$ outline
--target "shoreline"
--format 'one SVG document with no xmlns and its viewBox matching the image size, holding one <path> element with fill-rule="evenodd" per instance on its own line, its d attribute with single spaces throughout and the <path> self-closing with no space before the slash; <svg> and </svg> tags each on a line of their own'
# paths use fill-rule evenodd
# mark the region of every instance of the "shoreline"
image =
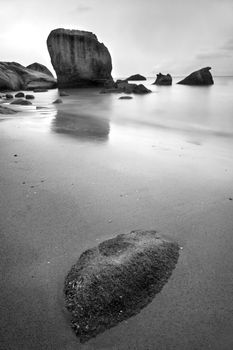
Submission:
<svg viewBox="0 0 233 350">
<path fill-rule="evenodd" d="M 3 309 L 1 324 L 3 331 L 1 348 L 16 348 L 20 345 L 22 349 L 58 349 L 63 350 L 84 349 L 88 350 L 148 348 L 174 346 L 178 349 L 196 348 L 204 349 L 211 345 L 214 350 L 225 348 L 232 343 L 231 329 L 232 322 L 231 305 L 233 267 L 232 260 L 233 241 L 232 236 L 233 221 L 232 216 L 232 181 L 233 171 L 231 150 L 220 141 L 221 149 L 215 143 L 215 138 L 200 144 L 188 143 L 187 134 L 162 131 L 148 131 L 149 127 L 137 128 L 128 120 L 128 126 L 119 120 L 118 114 L 108 120 L 109 104 L 121 103 L 108 96 L 104 102 L 104 108 L 92 118 L 99 96 L 94 95 L 93 102 L 86 107 L 79 103 L 80 119 L 89 112 L 88 126 L 83 122 L 80 133 L 70 134 L 70 125 L 59 123 L 52 114 L 16 116 L 2 120 L 0 124 L 1 170 L 1 271 L 3 276 L 0 302 Z M 83 345 L 79 344 L 64 315 L 63 290 L 65 276 L 82 252 L 117 234 L 128 232 L 135 229 L 154 229 L 175 239 L 183 248 L 177 266 L 169 282 L 151 304 L 140 313 Z M 65 109 L 75 104 L 71 95 L 58 115 L 62 118 Z M 54 97 L 43 95 L 43 102 Z M 107 137 L 102 136 L 107 124 Z M 124 107 L 119 106 L 119 116 Z M 134 113 L 133 106 L 128 116 Z"/>
</svg>

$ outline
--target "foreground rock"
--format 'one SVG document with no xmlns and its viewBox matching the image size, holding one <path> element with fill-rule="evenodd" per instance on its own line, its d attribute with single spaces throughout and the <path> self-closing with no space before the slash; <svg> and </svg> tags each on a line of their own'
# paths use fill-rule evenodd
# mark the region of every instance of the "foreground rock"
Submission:
<svg viewBox="0 0 233 350">
<path fill-rule="evenodd" d="M 45 66 L 39 63 L 35 62 L 36 63 L 31 64 L 28 66 L 26 67 L 29 69 L 39 72 L 49 75 L 49 76 L 53 77 L 53 75 L 49 69 Z"/>
<path fill-rule="evenodd" d="M 110 88 L 106 88 L 100 91 L 102 93 L 124 93 L 129 94 L 133 93 L 138 94 L 146 94 L 151 92 L 152 91 L 148 89 L 142 84 L 138 84 L 140 85 L 134 84 L 129 83 L 126 81 L 119 80 L 112 85 L 114 86 Z"/>
<path fill-rule="evenodd" d="M 127 78 L 126 80 L 129 81 L 138 81 L 145 80 L 147 79 L 143 76 L 139 74 L 134 74 L 136 75 L 133 75 Z"/>
<path fill-rule="evenodd" d="M 34 71 L 23 66 L 15 62 L 0 62 L 0 90 L 9 90 L 13 91 L 22 90 L 32 90 L 35 88 L 42 88 L 51 89 L 56 87 L 56 80 L 52 77 L 46 74 L 39 72 Z"/>
<path fill-rule="evenodd" d="M 155 85 L 163 85 L 167 86 L 172 85 L 172 78 L 170 74 L 167 74 L 165 75 L 161 73 L 157 74 L 157 77 L 154 83 L 152 84 Z"/>
<path fill-rule="evenodd" d="M 184 79 L 179 82 L 178 83 L 178 84 L 191 85 L 210 85 L 214 84 L 214 82 L 212 76 L 210 72 L 211 67 L 206 67 L 192 73 L 189 75 Z"/>
<path fill-rule="evenodd" d="M 58 87 L 64 88 L 71 87 L 69 88 L 95 86 L 103 86 L 108 80 L 112 81 L 111 73 L 112 69 L 112 64 L 111 57 L 108 50 L 103 43 L 99 42 L 95 34 L 85 31 L 61 29 L 54 29 L 49 35 L 47 41 L 48 49 L 53 67 L 56 72 L 58 81 Z"/>
<path fill-rule="evenodd" d="M 131 233 L 118 235 L 117 237 L 103 242 L 96 247 L 85 251 L 80 257 L 78 261 L 71 269 L 66 278 L 64 291 L 67 309 L 71 312 L 72 316 L 71 324 L 73 329 L 82 342 L 84 342 L 134 315 L 140 312 L 141 309 L 151 302 L 157 293 L 159 293 L 171 275 L 172 271 L 175 267 L 179 256 L 179 247 L 177 243 L 173 243 L 159 237 L 155 231 L 132 231 Z"/>
<path fill-rule="evenodd" d="M 130 96 L 122 96 L 118 98 L 122 100 L 128 100 L 133 98 Z"/>
<path fill-rule="evenodd" d="M 1 105 L 0 106 L 0 114 L 8 115 L 13 114 L 15 114 L 19 112 L 15 111 L 14 110 Z"/>
</svg>

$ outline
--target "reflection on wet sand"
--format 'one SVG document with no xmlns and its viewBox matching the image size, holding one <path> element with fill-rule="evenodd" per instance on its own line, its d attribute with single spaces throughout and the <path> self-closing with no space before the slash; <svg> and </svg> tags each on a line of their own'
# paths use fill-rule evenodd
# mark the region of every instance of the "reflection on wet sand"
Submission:
<svg viewBox="0 0 233 350">
<path fill-rule="evenodd" d="M 105 118 L 102 118 L 96 115 L 74 114 L 69 113 L 62 111 L 58 111 L 56 116 L 53 120 L 51 127 L 52 131 L 57 133 L 61 133 L 68 134 L 80 138 L 84 140 L 90 140 L 107 141 L 110 130 L 109 120 Z"/>
</svg>

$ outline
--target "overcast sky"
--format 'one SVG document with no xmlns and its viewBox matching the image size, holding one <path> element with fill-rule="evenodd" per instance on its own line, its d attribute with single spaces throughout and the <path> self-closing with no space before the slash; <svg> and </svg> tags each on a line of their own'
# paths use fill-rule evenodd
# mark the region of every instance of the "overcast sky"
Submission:
<svg viewBox="0 0 233 350">
<path fill-rule="evenodd" d="M 59 28 L 80 29 L 94 32 L 100 41 L 106 45 L 111 53 L 113 64 L 113 76 L 121 77 L 136 73 L 140 73 L 147 76 L 152 76 L 159 72 L 177 75 L 182 75 L 207 65 L 212 67 L 213 75 L 233 75 L 233 0 L 0 0 L 0 61 L 16 61 L 22 64 L 27 65 L 36 61 L 44 64 L 51 68 L 50 58 L 47 51 L 46 40 L 49 33 L 52 29 Z"/>
</svg>

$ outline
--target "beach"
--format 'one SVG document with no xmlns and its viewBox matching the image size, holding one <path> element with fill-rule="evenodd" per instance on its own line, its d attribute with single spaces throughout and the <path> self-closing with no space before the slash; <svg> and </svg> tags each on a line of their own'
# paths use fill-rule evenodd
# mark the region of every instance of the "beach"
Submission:
<svg viewBox="0 0 233 350">
<path fill-rule="evenodd" d="M 215 85 L 208 87 L 191 87 L 175 85 L 168 87 L 151 86 L 151 80 L 147 80 L 146 84 L 153 92 L 145 96 L 133 96 L 133 100 L 119 100 L 119 94 L 100 94 L 98 89 L 67 90 L 69 96 L 63 98 L 63 103 L 59 105 L 51 104 L 58 96 L 58 90 L 35 94 L 35 105 L 45 108 L 9 116 L 0 116 L 0 132 L 1 240 L 0 244 L 1 274 L 1 350 L 17 349 L 96 350 L 193 349 L 232 350 L 233 303 L 232 299 L 233 249 L 233 161 L 232 78 L 215 78 Z M 64 308 L 63 287 L 66 274 L 82 252 L 109 238 L 135 229 L 156 230 L 163 235 L 177 241 L 182 248 L 177 266 L 167 284 L 151 303 L 136 316 L 99 335 L 83 345 L 79 343 L 69 325 L 69 316 Z"/>
</svg>

